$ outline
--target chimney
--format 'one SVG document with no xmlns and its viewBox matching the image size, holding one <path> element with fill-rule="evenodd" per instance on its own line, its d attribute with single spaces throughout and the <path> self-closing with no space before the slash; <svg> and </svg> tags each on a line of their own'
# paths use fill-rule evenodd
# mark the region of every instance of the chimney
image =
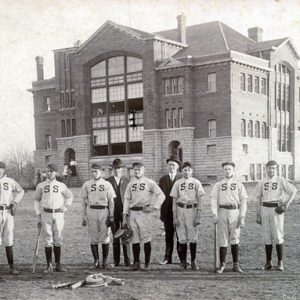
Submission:
<svg viewBox="0 0 300 300">
<path fill-rule="evenodd" d="M 44 80 L 44 75 L 43 64 L 44 60 L 43 57 L 39 56 L 38 56 L 34 59 L 36 60 L 37 74 L 37 81 Z"/>
<path fill-rule="evenodd" d="M 177 16 L 178 26 L 178 32 L 177 30 L 178 39 L 181 43 L 186 44 L 186 18 L 184 14 L 182 14 Z"/>
<path fill-rule="evenodd" d="M 261 42 L 262 40 L 263 29 L 259 27 L 252 27 L 254 28 L 249 28 L 248 31 L 248 37 L 253 40 L 257 42 Z"/>
</svg>

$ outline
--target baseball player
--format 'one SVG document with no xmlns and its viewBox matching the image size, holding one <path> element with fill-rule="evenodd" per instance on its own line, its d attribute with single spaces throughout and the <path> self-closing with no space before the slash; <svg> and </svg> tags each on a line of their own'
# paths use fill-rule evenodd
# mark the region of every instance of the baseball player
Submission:
<svg viewBox="0 0 300 300">
<path fill-rule="evenodd" d="M 292 201 L 295 197 L 297 189 L 284 178 L 276 175 L 278 163 L 271 159 L 266 165 L 266 178 L 265 178 L 257 184 L 256 190 L 257 204 L 257 223 L 262 225 L 265 245 L 266 261 L 265 270 L 272 270 L 272 244 L 276 243 L 276 248 L 278 260 L 278 270 L 283 271 L 284 269 L 282 260 L 283 256 L 284 230 L 284 214 Z"/>
<path fill-rule="evenodd" d="M 187 243 L 190 243 L 191 265 L 192 270 L 197 270 L 199 269 L 196 262 L 196 253 L 198 234 L 198 229 L 197 227 L 200 223 L 200 214 L 203 206 L 202 197 L 205 193 L 200 181 L 192 177 L 193 170 L 190 162 L 185 162 L 182 167 L 183 178 L 176 181 L 171 191 L 170 196 L 173 197 L 173 220 L 180 244 L 181 264 L 182 269 L 187 269 Z"/>
<path fill-rule="evenodd" d="M 131 181 L 127 187 L 124 198 L 123 217 L 123 225 L 131 227 L 132 233 L 131 241 L 134 259 L 132 270 L 136 271 L 141 270 L 140 265 L 140 243 L 144 243 L 145 262 L 145 266 L 144 270 L 147 271 L 149 268 L 151 253 L 151 212 L 158 210 L 163 202 L 165 198 L 164 194 L 159 187 L 153 180 L 149 179 L 144 176 L 145 168 L 142 162 L 133 163 L 134 174 L 135 178 Z"/>
<path fill-rule="evenodd" d="M 110 268 L 107 261 L 109 250 L 109 244 L 110 240 L 109 235 L 109 227 L 113 225 L 114 217 L 114 199 L 116 196 L 112 185 L 102 177 L 101 171 L 102 167 L 98 164 L 94 163 L 91 167 L 92 179 L 83 184 L 81 192 L 81 197 L 83 201 L 82 227 L 88 225 L 89 232 L 91 243 L 91 250 L 93 255 L 95 268 L 100 268 L 98 245 L 100 242 L 102 245 L 102 255 L 103 259 L 102 264 L 102 268 L 105 269 Z"/>
<path fill-rule="evenodd" d="M 247 207 L 247 194 L 243 184 L 234 176 L 235 166 L 234 162 L 225 162 L 221 164 L 224 171 L 225 178 L 215 184 L 211 192 L 211 208 L 215 224 L 218 223 L 218 239 L 220 258 L 220 265 L 216 272 L 220 274 L 224 272 L 228 244 L 230 243 L 233 260 L 233 271 L 241 273 L 243 272 L 238 262 L 238 257 L 240 237 L 240 228 L 244 227 Z"/>
<path fill-rule="evenodd" d="M 182 178 L 182 175 L 178 174 L 177 173 L 181 165 L 181 164 L 177 157 L 172 155 L 166 160 L 168 167 L 168 171 L 169 171 L 168 175 L 162 176 L 159 181 L 159 186 L 165 195 L 166 198 L 161 207 L 161 211 L 160 218 L 164 224 L 165 232 L 165 242 L 166 244 L 164 261 L 160 263 L 163 265 L 168 264 L 172 264 L 172 257 L 174 241 L 174 236 L 175 228 L 173 222 L 173 209 L 172 211 L 173 204 L 173 200 L 171 196 L 170 198 L 170 193 L 174 184 L 178 179 Z M 180 249 L 178 239 L 177 241 L 177 251 L 180 259 Z"/>
<path fill-rule="evenodd" d="M 9 266 L 10 270 L 10 274 L 14 275 L 18 275 L 18 271 L 14 267 L 13 250 L 13 246 L 14 232 L 13 234 L 14 226 L 14 215 L 18 204 L 22 199 L 24 195 L 24 191 L 18 183 L 13 179 L 6 176 L 6 166 L 4 162 L 0 161 L 0 246 L 2 242 L 5 247 L 7 259 Z"/>
<path fill-rule="evenodd" d="M 123 210 L 124 195 L 129 181 L 125 176 L 122 176 L 123 164 L 121 159 L 115 158 L 112 163 L 113 176 L 107 178 L 106 180 L 111 183 L 114 189 L 116 196 L 114 199 L 114 223 L 112 227 L 114 235 L 118 230 L 122 228 Z M 120 238 L 113 238 L 113 249 L 114 265 L 115 267 L 119 266 L 120 262 Z M 126 267 L 131 267 L 130 259 L 128 255 L 128 244 L 123 243 L 122 248 L 123 248 L 124 262 Z"/>
<path fill-rule="evenodd" d="M 71 192 L 64 183 L 57 181 L 56 176 L 58 170 L 56 165 L 52 163 L 47 165 L 46 173 L 47 179 L 39 184 L 36 188 L 34 196 L 34 207 L 38 220 L 38 226 L 42 226 L 42 231 L 45 242 L 45 251 L 47 266 L 47 268 L 44 273 L 53 272 L 52 261 L 52 250 L 54 251 L 55 263 L 55 267 L 54 271 L 60 272 L 64 272 L 67 270 L 62 267 L 60 262 L 62 239 L 63 238 L 62 234 L 64 226 L 64 218 L 65 214 L 70 207 L 73 201 L 73 196 Z"/>
</svg>

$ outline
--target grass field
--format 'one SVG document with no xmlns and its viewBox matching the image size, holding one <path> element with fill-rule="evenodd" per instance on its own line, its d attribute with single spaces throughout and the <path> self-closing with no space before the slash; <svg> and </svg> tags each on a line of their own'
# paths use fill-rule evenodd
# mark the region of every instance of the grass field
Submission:
<svg viewBox="0 0 300 300">
<path fill-rule="evenodd" d="M 75 196 L 74 202 L 66 217 L 66 223 L 64 233 L 64 244 L 62 248 L 62 263 L 68 269 L 67 273 L 44 274 L 45 264 L 43 245 L 40 246 L 37 273 L 31 274 L 31 268 L 37 230 L 35 217 L 33 208 L 32 191 L 28 191 L 19 206 L 15 219 L 15 242 L 14 247 L 16 268 L 21 272 L 19 276 L 8 275 L 8 270 L 4 248 L 0 257 L 0 299 L 118 299 L 299 299 L 300 261 L 300 242 L 299 238 L 300 226 L 300 207 L 299 194 L 285 215 L 285 233 L 286 231 L 284 254 L 285 271 L 261 271 L 264 261 L 264 247 L 260 230 L 260 226 L 255 223 L 255 206 L 250 196 L 246 224 L 241 236 L 240 260 L 244 273 L 238 274 L 231 272 L 231 254 L 227 258 L 227 268 L 224 274 L 218 275 L 213 272 L 213 226 L 210 214 L 209 200 L 206 195 L 201 225 L 199 227 L 199 239 L 197 251 L 197 259 L 200 271 L 180 271 L 176 253 L 174 253 L 174 264 L 165 266 L 158 265 L 164 255 L 164 240 L 162 226 L 158 213 L 153 215 L 153 233 L 151 270 L 147 272 L 132 272 L 122 266 L 109 270 L 103 274 L 125 279 L 125 286 L 96 287 L 92 288 L 82 287 L 72 291 L 67 289 L 53 290 L 51 284 L 56 283 L 83 279 L 87 275 L 83 272 L 88 269 L 93 260 L 90 251 L 89 240 L 86 228 L 81 227 L 81 201 L 79 197 L 80 189 L 72 189 Z M 109 259 L 112 264 L 112 246 Z M 273 252 L 275 264 L 277 258 Z M 252 192 L 249 187 L 249 196 Z M 210 187 L 206 188 L 208 194 Z"/>
</svg>

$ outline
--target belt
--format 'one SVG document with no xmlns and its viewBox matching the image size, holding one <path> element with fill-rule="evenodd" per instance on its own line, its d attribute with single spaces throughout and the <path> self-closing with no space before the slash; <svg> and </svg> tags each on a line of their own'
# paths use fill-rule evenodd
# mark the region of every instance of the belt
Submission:
<svg viewBox="0 0 300 300">
<path fill-rule="evenodd" d="M 238 204 L 236 205 L 219 205 L 219 209 L 220 208 L 231 210 L 239 209 L 240 207 L 240 205 Z"/>
<path fill-rule="evenodd" d="M 0 206 L 0 210 L 7 210 L 11 209 L 12 205 L 7 205 L 9 206 Z"/>
<path fill-rule="evenodd" d="M 191 204 L 186 204 L 179 202 L 178 201 L 177 206 L 178 206 L 182 208 L 188 208 L 186 209 L 194 208 L 198 207 L 198 204 L 197 203 Z"/>
<path fill-rule="evenodd" d="M 137 211 L 142 211 L 143 209 L 143 207 L 139 207 L 136 206 L 132 207 L 131 206 L 130 210 Z"/>
<path fill-rule="evenodd" d="M 277 203 L 273 203 L 275 202 L 271 203 L 273 202 L 264 202 L 263 201 L 262 206 L 267 207 L 277 207 L 280 205 Z"/>
<path fill-rule="evenodd" d="M 92 209 L 103 209 L 107 208 L 107 206 L 99 205 L 90 205 L 89 207 Z"/>
<path fill-rule="evenodd" d="M 61 209 L 61 208 L 56 209 L 44 208 L 43 209 L 44 211 L 48 213 L 57 213 L 62 212 Z"/>
</svg>

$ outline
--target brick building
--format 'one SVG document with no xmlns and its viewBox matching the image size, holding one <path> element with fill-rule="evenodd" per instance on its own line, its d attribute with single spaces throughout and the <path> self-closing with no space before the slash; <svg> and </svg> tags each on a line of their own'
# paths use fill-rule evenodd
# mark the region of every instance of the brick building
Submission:
<svg viewBox="0 0 300 300">
<path fill-rule="evenodd" d="M 81 183 L 89 177 L 88 169 L 91 163 L 98 162 L 106 166 L 106 176 L 110 172 L 108 166 L 116 156 L 121 157 L 130 171 L 131 163 L 138 160 L 145 162 L 148 176 L 157 179 L 166 171 L 165 159 L 172 153 L 177 153 L 182 161 L 193 161 L 196 176 L 205 182 L 218 179 L 222 174 L 220 166 L 222 161 L 231 160 L 236 162 L 238 175 L 245 181 L 255 181 L 261 178 L 264 171 L 263 165 L 270 159 L 276 159 L 280 164 L 279 173 L 291 179 L 300 180 L 300 79 L 298 64 L 299 56 L 290 38 L 262 41 L 262 29 L 257 27 L 248 29 L 248 38 L 219 21 L 185 27 L 185 16 L 179 15 L 178 28 L 154 33 L 148 33 L 107 21 L 86 41 L 73 47 L 54 51 L 55 78 L 43 79 L 43 57 L 36 57 L 37 79 L 29 90 L 33 93 L 36 143 L 35 162 L 37 167 L 42 168 L 49 162 L 55 161 L 61 168 L 73 158 L 77 161 L 77 184 Z M 136 127 L 129 125 L 134 110 Z"/>
</svg>

